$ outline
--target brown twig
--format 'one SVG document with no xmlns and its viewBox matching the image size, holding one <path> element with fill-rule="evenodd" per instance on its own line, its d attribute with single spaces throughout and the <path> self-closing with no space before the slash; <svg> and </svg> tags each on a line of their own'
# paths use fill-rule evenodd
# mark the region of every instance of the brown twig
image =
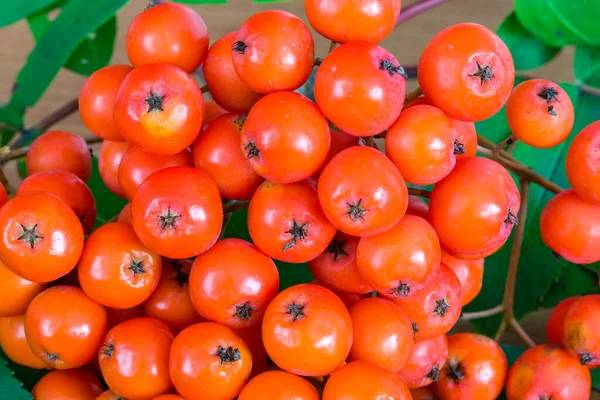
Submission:
<svg viewBox="0 0 600 400">
<path fill-rule="evenodd" d="M 504 306 L 501 304 L 489 309 L 481 311 L 466 313 L 461 314 L 461 320 L 472 320 L 484 318 L 499 314 L 504 312 Z"/>
<path fill-rule="evenodd" d="M 426 198 L 430 198 L 431 194 L 431 192 L 423 189 L 412 188 L 408 188 L 408 194 L 422 197 Z"/>
<path fill-rule="evenodd" d="M 420 87 L 419 87 L 414 90 L 406 94 L 406 96 L 404 102 L 405 105 L 409 103 L 417 98 L 422 95 L 422 92 Z"/>
<path fill-rule="evenodd" d="M 3 163 L 16 159 L 21 158 L 26 156 L 29 150 L 29 146 L 24 146 L 8 152 L 3 156 L 0 156 L 0 162 Z M 92 137 L 94 138 L 87 139 L 86 142 L 89 145 L 99 143 L 104 140 L 98 137 Z"/>
<path fill-rule="evenodd" d="M 430 9 L 449 1 L 450 0 L 422 0 L 408 6 L 402 10 L 398 19 L 396 23 L 396 26 L 416 16 L 425 12 Z"/>
<path fill-rule="evenodd" d="M 17 131 L 21 130 L 21 128 L 15 125 L 2 121 L 0 121 L 0 129 L 4 129 L 9 130 L 13 132 L 17 132 Z"/>
<path fill-rule="evenodd" d="M 210 91 L 208 85 L 209 84 L 206 84 L 199 89 L 201 89 L 201 93 L 204 94 Z"/>
<path fill-rule="evenodd" d="M 535 171 L 509 156 L 510 158 L 504 156 L 500 152 L 500 156 L 496 158 L 496 161 L 503 166 L 521 176 L 553 193 L 560 193 L 564 189 L 559 186 L 535 172 Z M 480 153 L 493 158 L 494 154 L 493 151 L 482 146 L 478 146 L 477 151 Z"/>
<path fill-rule="evenodd" d="M 75 112 L 78 111 L 78 99 L 76 98 L 67 103 L 51 114 L 44 118 L 31 128 L 32 131 L 39 131 L 44 132 L 54 125 Z"/>
<path fill-rule="evenodd" d="M 493 154 L 493 158 L 497 160 L 502 150 L 506 147 L 511 145 L 517 141 L 517 138 L 513 135 L 511 134 L 510 136 L 498 144 L 494 146 L 493 150 L 492 148 Z"/>
<path fill-rule="evenodd" d="M 247 200 L 230 200 L 232 201 L 225 202 L 223 205 L 223 212 L 225 213 L 229 213 L 247 208 L 248 208 L 250 202 Z"/>
<path fill-rule="evenodd" d="M 509 324 L 513 330 L 514 330 L 527 346 L 531 347 L 535 347 L 537 345 L 536 344 L 533 339 L 532 339 L 518 322 L 515 318 L 513 318 L 509 320 Z"/>
<path fill-rule="evenodd" d="M 4 169 L 0 167 L 0 182 L 4 187 L 8 195 L 11 196 L 15 194 L 16 193 L 15 189 L 11 186 L 4 172 Z"/>
</svg>

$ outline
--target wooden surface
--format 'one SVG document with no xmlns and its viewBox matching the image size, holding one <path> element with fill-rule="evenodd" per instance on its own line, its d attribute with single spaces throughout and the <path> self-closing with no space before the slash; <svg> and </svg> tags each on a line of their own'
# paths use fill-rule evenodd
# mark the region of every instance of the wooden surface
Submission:
<svg viewBox="0 0 600 400">
<path fill-rule="evenodd" d="M 504 18 L 513 8 L 514 0 L 452 0 L 401 25 L 381 44 L 393 53 L 403 65 L 407 66 L 416 64 L 421 51 L 426 44 L 439 30 L 458 22 L 473 22 L 482 24 L 495 30 Z M 255 4 L 248 0 L 229 0 L 227 5 L 193 6 L 203 17 L 207 24 L 212 42 L 224 34 L 235 30 L 249 16 L 258 11 L 275 8 L 286 10 L 295 14 L 306 21 L 303 8 L 303 1 L 299 0 L 274 5 L 270 4 Z M 35 44 L 25 22 L 19 22 L 1 30 L 0 53 L 0 102 L 7 102 L 15 77 Z M 84 81 L 83 77 L 66 70 L 62 70 L 39 102 L 26 116 L 26 125 L 31 125 L 63 104 L 76 97 Z M 147 2 L 143 0 L 132 0 L 118 15 L 118 35 L 112 63 L 127 63 L 124 40 L 127 26 L 134 16 L 146 6 Z M 540 70 L 530 72 L 539 76 L 550 77 L 555 80 L 572 81 L 572 51 L 568 48 L 552 62 Z M 544 329 L 547 311 L 531 314 L 524 322 L 524 326 L 537 342 L 545 341 Z M 92 136 L 82 124 L 78 115 L 73 115 L 54 127 L 68 130 L 86 137 Z M 316 55 L 321 57 L 326 54 L 329 43 L 323 38 L 315 35 Z M 505 341 L 511 343 L 521 343 L 512 333 L 507 333 Z M 16 184 L 18 179 L 12 167 L 8 177 Z M 415 88 L 416 82 L 409 83 L 409 89 Z M 412 1 L 404 1 L 405 6 Z"/>
</svg>

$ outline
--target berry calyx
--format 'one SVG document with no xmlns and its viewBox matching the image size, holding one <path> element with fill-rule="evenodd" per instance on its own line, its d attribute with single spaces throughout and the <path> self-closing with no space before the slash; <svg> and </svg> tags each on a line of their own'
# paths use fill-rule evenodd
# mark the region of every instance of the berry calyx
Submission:
<svg viewBox="0 0 600 400">
<path fill-rule="evenodd" d="M 260 155 L 260 151 L 256 146 L 254 141 L 250 141 L 247 145 L 244 146 L 244 150 L 246 151 L 246 158 L 248 159 L 252 159 L 253 157 L 257 157 Z"/>
<path fill-rule="evenodd" d="M 234 362 L 240 360 L 241 358 L 240 350 L 238 348 L 228 347 L 226 348 L 222 346 L 219 346 L 218 350 L 216 355 L 220 358 L 221 362 L 221 365 L 225 365 L 223 364 L 230 362 Z"/>
<path fill-rule="evenodd" d="M 148 112 L 160 111 L 164 111 L 162 106 L 165 95 L 160 95 L 152 91 L 150 91 L 148 96 L 145 100 L 145 101 L 148 106 Z"/>
<path fill-rule="evenodd" d="M 446 313 L 450 307 L 445 298 L 441 298 L 443 299 L 435 300 L 435 306 L 434 311 L 438 316 L 443 317 Z"/>
<path fill-rule="evenodd" d="M 465 145 L 462 143 L 457 139 L 455 139 L 454 142 L 454 154 L 457 155 L 462 155 L 466 153 Z"/>
<path fill-rule="evenodd" d="M 587 353 L 582 353 L 580 356 L 579 360 L 582 366 L 585 366 L 590 363 L 594 360 L 594 358 L 591 354 Z"/>
<path fill-rule="evenodd" d="M 127 268 L 132 271 L 134 275 L 134 278 L 137 274 L 141 274 L 146 273 L 142 260 L 137 260 L 133 259 L 131 265 Z"/>
<path fill-rule="evenodd" d="M 410 285 L 406 283 L 402 282 L 399 282 L 398 286 L 397 286 L 388 293 L 394 297 L 405 297 L 409 295 L 411 290 Z"/>
<path fill-rule="evenodd" d="M 46 352 L 45 351 L 44 357 L 48 363 L 54 364 L 55 363 L 59 360 L 59 355 Z"/>
<path fill-rule="evenodd" d="M 327 252 L 331 254 L 333 254 L 334 260 L 335 261 L 339 260 L 338 259 L 348 255 L 348 253 L 344 250 L 343 246 L 347 243 L 347 240 L 339 240 L 336 238 L 334 238 L 327 248 Z"/>
<path fill-rule="evenodd" d="M 284 245 L 282 251 L 288 250 L 296 245 L 298 240 L 302 240 L 306 239 L 308 232 L 307 233 L 308 227 L 307 223 L 300 224 L 293 220 L 291 229 L 285 232 L 292 236 L 291 240 Z"/>
<path fill-rule="evenodd" d="M 245 51 L 248 46 L 247 44 L 242 41 L 236 41 L 232 46 L 232 50 L 237 53 L 242 54 L 242 55 L 245 54 Z"/>
<path fill-rule="evenodd" d="M 489 64 L 485 66 L 482 67 L 480 63 L 476 61 L 477 71 L 472 74 L 469 75 L 472 77 L 476 77 L 480 80 L 480 84 L 482 87 L 485 82 L 489 82 L 494 78 L 494 74 Z"/>
<path fill-rule="evenodd" d="M 509 210 L 508 214 L 505 220 L 504 221 L 505 224 L 510 225 L 514 225 L 514 226 L 518 225 L 519 220 L 518 219 L 517 215 L 515 214 L 510 210 Z"/>
<path fill-rule="evenodd" d="M 158 223 L 161 230 L 173 229 L 177 229 L 177 223 L 180 217 L 181 216 L 169 208 L 163 214 L 159 215 L 159 219 Z"/>
<path fill-rule="evenodd" d="M 345 203 L 347 204 L 349 208 L 347 214 L 353 222 L 357 221 L 359 219 L 365 219 L 364 214 L 369 211 L 368 210 L 362 207 L 361 202 L 362 204 L 362 199 L 360 199 L 355 203 Z"/>
<path fill-rule="evenodd" d="M 413 322 L 411 322 L 412 327 L 413 331 L 414 334 L 416 335 L 419 331 L 419 329 L 417 323 Z"/>
<path fill-rule="evenodd" d="M 459 363 L 450 362 L 449 369 L 449 373 L 448 375 L 457 385 L 460 380 L 464 378 L 464 374 L 462 371 L 461 364 Z"/>
<path fill-rule="evenodd" d="M 115 349 L 113 344 L 110 344 L 106 343 L 102 345 L 100 349 L 100 354 L 108 357 L 112 357 Z"/>
<path fill-rule="evenodd" d="M 292 316 L 292 320 L 295 321 L 299 319 L 300 317 L 304 317 L 305 315 L 303 311 L 304 307 L 303 305 L 295 304 L 297 303 L 294 303 L 286 305 L 287 312 L 286 313 L 291 315 Z"/>
<path fill-rule="evenodd" d="M 22 230 L 21 234 L 16 239 L 28 243 L 32 250 L 39 242 L 44 237 L 38 234 L 37 228 L 37 224 L 30 226 L 26 226 L 21 223 L 21 228 Z"/>
<path fill-rule="evenodd" d="M 243 320 L 248 320 L 252 318 L 252 314 L 255 309 L 250 303 L 251 302 L 244 302 L 246 303 L 236 305 L 236 311 L 234 315 L 236 317 Z"/>
<path fill-rule="evenodd" d="M 426 375 L 426 377 L 430 379 L 434 382 L 435 382 L 438 380 L 439 376 L 439 367 L 436 365 L 432 367 L 432 368 Z"/>
<path fill-rule="evenodd" d="M 558 92 L 554 87 L 550 86 L 551 87 L 544 87 L 540 93 L 539 92 L 538 96 L 545 100 L 548 104 L 550 101 L 554 101 L 558 100 Z"/>
<path fill-rule="evenodd" d="M 557 112 L 555 111 L 554 106 L 549 106 L 547 111 L 548 111 L 549 114 L 554 116 L 558 116 Z"/>
</svg>

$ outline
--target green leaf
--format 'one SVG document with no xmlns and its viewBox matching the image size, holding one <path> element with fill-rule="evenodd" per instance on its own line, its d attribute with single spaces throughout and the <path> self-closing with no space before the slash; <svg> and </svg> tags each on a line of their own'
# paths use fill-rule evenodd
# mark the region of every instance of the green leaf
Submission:
<svg viewBox="0 0 600 400">
<path fill-rule="evenodd" d="M 548 62 L 560 52 L 561 47 L 550 46 L 534 36 L 522 26 L 514 11 L 502 22 L 497 31 L 501 39 L 505 42 L 512 54 L 514 61 L 516 70 L 528 70 L 536 68 Z"/>
<path fill-rule="evenodd" d="M 598 274 L 588 269 L 571 263 L 567 263 L 562 272 L 558 280 L 553 283 L 548 293 L 544 297 L 540 307 L 545 308 L 553 308 L 563 300 L 569 297 L 596 293 L 600 293 L 600 288 L 598 284 Z"/>
<path fill-rule="evenodd" d="M 31 391 L 34 385 L 45 375 L 50 371 L 48 370 L 43 370 L 33 369 L 16 363 L 9 359 L 4 352 L 0 348 L 0 360 L 5 360 L 8 367 L 14 374 L 14 376 L 22 385 L 24 390 Z"/>
<path fill-rule="evenodd" d="M 280 282 L 280 290 L 284 289 L 297 284 L 311 282 L 314 278 L 309 268 L 307 263 L 299 264 L 291 264 L 276 260 L 274 260 L 279 272 Z M 233 212 L 225 228 L 224 235 L 225 238 L 237 238 L 252 242 L 247 225 L 247 209 L 246 209 Z"/>
<path fill-rule="evenodd" d="M 598 0 L 575 0 L 571 1 L 559 0 L 515 0 L 516 13 L 522 25 L 540 39 L 550 45 L 560 47 L 573 44 L 580 45 L 600 46 L 600 18 L 598 18 Z"/>
<path fill-rule="evenodd" d="M 592 388 L 597 389 L 595 390 L 600 390 L 600 368 L 596 368 L 591 370 L 590 371 L 592 383 Z"/>
<path fill-rule="evenodd" d="M 86 37 L 108 21 L 128 0 L 68 0 L 55 20 L 48 28 L 44 35 L 38 41 L 17 78 L 17 88 L 11 99 L 10 103 L 22 110 L 35 104 L 46 90 L 60 69 Z"/>
<path fill-rule="evenodd" d="M 117 25 L 116 18 L 112 17 L 95 31 L 88 34 L 81 44 L 76 48 L 69 58 L 64 67 L 73 71 L 87 76 L 109 64 L 112 54 L 115 42 Z M 66 0 L 54 1 L 52 5 L 34 14 L 27 18 L 30 29 L 36 41 L 40 40 L 44 35 L 52 24 L 52 16 L 60 10 L 66 2 Z"/>
<path fill-rule="evenodd" d="M 600 47 L 578 46 L 574 58 L 574 72 L 578 81 L 592 86 L 600 87 Z"/>
<path fill-rule="evenodd" d="M 21 382 L 15 377 L 13 371 L 8 366 L 7 359 L 3 352 L 0 355 L 0 385 L 2 396 L 2 398 L 13 400 L 31 400 L 32 398 L 31 394 L 26 391 L 22 386 Z"/>
<path fill-rule="evenodd" d="M 174 2 L 188 4 L 226 4 L 228 0 L 173 0 Z"/>
<path fill-rule="evenodd" d="M 118 214 L 127 203 L 127 201 L 117 196 L 110 191 L 103 182 L 99 172 L 97 159 L 94 155 L 92 158 L 92 175 L 87 183 L 93 194 L 96 201 L 97 209 L 97 216 L 94 229 L 105 223 L 110 219 Z"/>
<path fill-rule="evenodd" d="M 519 319 L 531 311 L 537 309 L 559 279 L 564 270 L 572 265 L 563 259 L 555 257 L 551 250 L 545 246 L 541 239 L 539 223 L 541 212 L 553 195 L 540 187 L 532 184 L 530 192 L 529 210 L 526 223 L 526 227 L 517 278 L 515 302 L 515 315 Z M 568 138 L 558 146 L 548 149 L 535 149 L 520 142 L 515 145 L 514 156 L 547 178 L 563 187 L 569 187 L 565 171 L 565 157 L 571 142 L 579 131 L 588 124 L 600 118 L 600 99 L 592 96 L 580 96 L 577 87 L 569 84 L 560 84 L 572 99 L 576 112 L 574 129 Z M 465 308 L 469 311 L 479 311 L 493 307 L 501 303 L 512 244 L 512 235 L 508 242 L 496 253 L 486 259 L 483 288 L 480 295 Z M 486 137 L 497 142 L 509 135 L 504 111 L 493 117 L 497 125 L 491 125 L 489 121 L 477 125 L 477 130 Z M 489 318 L 473 321 L 473 325 L 479 332 L 492 336 L 497 330 L 502 316 L 495 316 Z M 561 296 L 553 294 L 555 298 Z"/>
<path fill-rule="evenodd" d="M 13 23 L 34 13 L 46 7 L 56 0 L 21 0 L 19 1 L 7 1 L 2 4 L 2 11 L 0 14 L 0 28 Z"/>
<path fill-rule="evenodd" d="M 1 139 L 2 145 L 5 145 L 8 141 L 14 134 L 16 132 L 15 127 L 18 130 L 22 129 L 24 125 L 24 115 L 23 111 L 13 106 L 9 105 L 3 105 L 0 109 L 0 129 Z M 3 122 L 6 126 L 2 126 Z"/>
</svg>

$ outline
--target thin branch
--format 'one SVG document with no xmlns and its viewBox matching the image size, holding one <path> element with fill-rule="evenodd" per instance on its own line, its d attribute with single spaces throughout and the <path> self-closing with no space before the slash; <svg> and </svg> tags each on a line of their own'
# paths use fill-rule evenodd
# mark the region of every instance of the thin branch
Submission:
<svg viewBox="0 0 600 400">
<path fill-rule="evenodd" d="M 430 198 L 431 194 L 431 192 L 423 189 L 412 188 L 408 188 L 408 194 L 422 197 L 426 198 Z"/>
<path fill-rule="evenodd" d="M 499 164 L 521 176 L 553 193 L 559 193 L 565 189 L 559 186 L 535 172 L 534 170 L 528 167 L 511 157 L 509 159 L 501 155 L 496 160 Z M 493 157 L 493 151 L 482 146 L 478 146 L 477 151 L 489 157 Z"/>
<path fill-rule="evenodd" d="M 0 129 L 4 129 L 9 130 L 13 132 L 17 132 L 21 130 L 21 128 L 15 125 L 2 121 L 0 121 Z"/>
<path fill-rule="evenodd" d="M 199 89 L 201 89 L 201 93 L 204 94 L 210 91 L 208 85 L 209 84 L 206 84 Z"/>
<path fill-rule="evenodd" d="M 498 144 L 492 149 L 493 151 L 493 157 L 496 161 L 500 153 L 504 148 L 513 144 L 517 141 L 517 139 L 512 133 L 510 136 Z"/>
<path fill-rule="evenodd" d="M 475 312 L 465 313 L 462 314 L 461 317 L 462 320 L 472 320 L 484 318 L 496 315 L 504 312 L 504 306 L 501 304 L 489 309 Z"/>
<path fill-rule="evenodd" d="M 509 324 L 513 330 L 514 330 L 527 346 L 531 347 L 535 347 L 536 343 L 531 338 L 523 328 L 517 321 L 515 318 L 513 318 L 509 320 Z"/>
<path fill-rule="evenodd" d="M 324 59 L 320 57 L 316 57 L 314 61 L 314 66 L 320 66 L 322 64 L 323 60 Z"/>
<path fill-rule="evenodd" d="M 414 17 L 450 0 L 422 0 L 408 6 L 402 10 L 398 19 L 395 26 L 397 26 L 406 21 Z"/>
<path fill-rule="evenodd" d="M 8 195 L 11 196 L 15 194 L 16 193 L 15 189 L 11 186 L 4 172 L 4 169 L 0 167 L 0 182 L 4 187 Z"/>
<path fill-rule="evenodd" d="M 405 105 L 409 103 L 417 98 L 422 95 L 422 92 L 420 87 L 417 87 L 416 89 L 406 94 L 405 100 L 404 103 Z"/>
<path fill-rule="evenodd" d="M 223 205 L 223 212 L 225 213 L 229 213 L 247 208 L 248 208 L 250 202 L 247 200 L 240 201 L 238 200 L 230 200 L 232 201 L 225 202 Z"/>
<path fill-rule="evenodd" d="M 3 163 L 16 159 L 21 158 L 26 156 L 29 149 L 29 145 L 24 147 L 18 148 L 14 150 L 8 152 L 2 157 L 0 154 L 0 162 Z M 98 137 L 92 137 L 94 138 L 87 139 L 86 142 L 89 145 L 99 143 L 104 140 Z M 5 148 L 1 148 L 1 150 Z"/>
<path fill-rule="evenodd" d="M 44 132 L 54 125 L 75 112 L 78 111 L 78 99 L 76 98 L 67 103 L 51 114 L 44 118 L 30 129 L 36 131 L 40 131 Z M 14 146 L 10 146 L 11 148 Z"/>
<path fill-rule="evenodd" d="M 499 343 L 503 336 L 506 331 L 507 327 L 507 321 L 505 317 L 502 320 L 498 330 L 495 335 L 494 340 Z"/>
</svg>

